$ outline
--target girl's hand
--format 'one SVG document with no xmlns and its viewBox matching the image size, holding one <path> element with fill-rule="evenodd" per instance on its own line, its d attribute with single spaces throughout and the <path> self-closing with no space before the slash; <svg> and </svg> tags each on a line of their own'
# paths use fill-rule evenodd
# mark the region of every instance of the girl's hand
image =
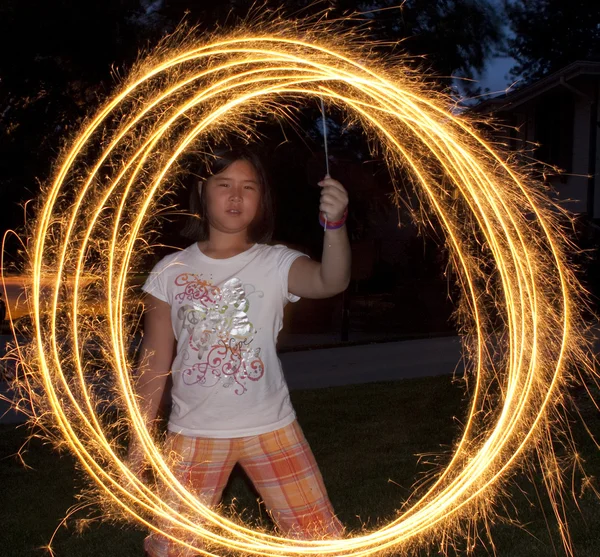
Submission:
<svg viewBox="0 0 600 557">
<path fill-rule="evenodd" d="M 348 205 L 348 196 L 347 192 L 340 182 L 327 176 L 317 184 L 322 188 L 319 208 L 323 215 L 330 222 L 335 222 L 341 219 Z"/>
</svg>

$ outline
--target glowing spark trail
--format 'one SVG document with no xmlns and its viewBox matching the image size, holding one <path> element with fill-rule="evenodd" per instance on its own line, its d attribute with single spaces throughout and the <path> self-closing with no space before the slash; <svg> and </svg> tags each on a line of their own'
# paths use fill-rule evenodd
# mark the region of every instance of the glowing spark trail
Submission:
<svg viewBox="0 0 600 557">
<path fill-rule="evenodd" d="M 565 242 L 554 214 L 523 173 L 508 165 L 474 130 L 471 124 L 447 110 L 445 99 L 426 90 L 415 74 L 399 62 L 385 66 L 348 34 L 341 35 L 287 25 L 257 28 L 202 43 L 189 37 L 161 44 L 154 54 L 138 64 L 118 94 L 89 119 L 62 158 L 53 183 L 47 188 L 29 249 L 32 276 L 31 299 L 35 340 L 31 349 L 22 348 L 23 384 L 31 396 L 42 388 L 45 396 L 34 401 L 40 417 L 57 430 L 111 506 L 152 527 L 150 520 L 164 524 L 165 534 L 207 556 L 231 550 L 258 555 L 338 555 L 361 557 L 393 548 L 406 554 L 434 543 L 443 551 L 450 547 L 452 536 L 470 535 L 471 541 L 478 539 L 472 523 L 486 528 L 493 517 L 492 504 L 512 472 L 533 450 L 541 463 L 556 516 L 562 525 L 562 485 L 549 431 L 560 417 L 560 396 L 576 361 L 583 359 L 585 345 L 577 306 L 580 296 L 577 284 L 565 263 Z M 147 430 L 136 399 L 132 361 L 128 352 L 132 316 L 137 309 L 130 299 L 131 279 L 140 252 L 146 250 L 153 212 L 176 181 L 184 155 L 203 150 L 230 134 L 251 138 L 257 121 L 269 117 L 285 118 L 290 105 L 321 98 L 359 124 L 384 153 L 392 175 L 410 177 L 427 217 L 442 224 L 454 269 L 463 293 L 461 311 L 473 379 L 471 409 L 451 461 L 416 502 L 403 508 L 396 520 L 379 530 L 340 540 L 296 540 L 252 530 L 205 507 L 175 479 L 165 458 Z M 155 491 L 139 480 L 122 461 L 121 431 L 105 419 L 107 393 L 97 383 L 112 386 L 161 488 Z M 48 300 L 41 288 L 50 278 L 54 287 Z M 85 309 L 101 305 L 106 308 L 95 316 Z M 569 547 L 568 530 L 563 528 L 565 546 Z"/>
</svg>

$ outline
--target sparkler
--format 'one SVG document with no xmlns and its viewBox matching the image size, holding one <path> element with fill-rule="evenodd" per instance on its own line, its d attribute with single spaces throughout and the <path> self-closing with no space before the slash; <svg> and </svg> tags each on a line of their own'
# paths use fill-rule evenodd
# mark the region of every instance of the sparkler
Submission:
<svg viewBox="0 0 600 557">
<path fill-rule="evenodd" d="M 403 63 L 384 64 L 349 35 L 285 24 L 247 29 L 201 43 L 189 37 L 163 42 L 154 54 L 138 64 L 120 90 L 85 125 L 64 154 L 54 180 L 45 193 L 29 246 L 34 344 L 21 348 L 21 384 L 38 408 L 36 419 L 48 419 L 111 506 L 156 530 L 159 522 L 166 535 L 206 556 L 229 550 L 258 555 L 339 555 L 361 557 L 391 549 L 408 553 L 435 542 L 443 552 L 453 536 L 468 535 L 473 542 L 494 517 L 492 504 L 513 471 L 535 452 L 568 550 L 570 546 L 562 504 L 564 489 L 549 427 L 560 418 L 565 385 L 572 377 L 574 365 L 586 361 L 583 328 L 578 311 L 580 289 L 565 262 L 566 244 L 555 213 L 523 172 L 505 162 L 466 120 L 448 111 L 445 99 L 427 89 Z M 447 466 L 412 506 L 405 505 L 396 520 L 376 531 L 340 540 L 296 540 L 254 530 L 230 520 L 203 505 L 177 481 L 145 425 L 135 394 L 128 329 L 132 312 L 130 277 L 140 252 L 146 250 L 154 210 L 176 181 L 180 159 L 192 150 L 208 151 L 212 143 L 230 134 L 251 138 L 256 121 L 266 117 L 287 117 L 291 105 L 313 98 L 324 99 L 363 127 L 370 140 L 380 145 L 392 174 L 410 176 L 421 201 L 424 216 L 441 222 L 463 297 L 460 309 L 471 363 L 472 398 L 463 433 Z M 163 489 L 160 495 L 135 476 L 123 461 L 118 432 L 103 420 L 106 396 L 92 386 L 110 377 L 128 423 Z M 96 316 L 83 311 L 101 291 L 104 311 Z M 52 280 L 51 299 L 44 298 L 40 285 Z"/>
<path fill-rule="evenodd" d="M 328 146 L 327 131 L 327 125 L 325 107 L 324 103 L 323 98 L 319 98 L 320 104 L 322 120 L 323 139 L 325 156 L 326 176 L 328 178 L 330 177 L 329 164 Z M 324 213 L 324 230 L 327 230 L 327 225 L 328 217 L 326 213 Z"/>
</svg>

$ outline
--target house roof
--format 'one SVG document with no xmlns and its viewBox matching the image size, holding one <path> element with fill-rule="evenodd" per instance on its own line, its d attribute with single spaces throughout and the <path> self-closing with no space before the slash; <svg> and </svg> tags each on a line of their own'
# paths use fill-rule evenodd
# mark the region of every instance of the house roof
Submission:
<svg viewBox="0 0 600 557">
<path fill-rule="evenodd" d="M 583 75 L 600 76 L 600 61 L 576 61 L 555 72 L 532 83 L 531 84 L 483 102 L 474 107 L 474 110 L 478 112 L 493 112 L 512 109 L 526 102 L 555 88 L 566 84 L 576 77 Z"/>
</svg>

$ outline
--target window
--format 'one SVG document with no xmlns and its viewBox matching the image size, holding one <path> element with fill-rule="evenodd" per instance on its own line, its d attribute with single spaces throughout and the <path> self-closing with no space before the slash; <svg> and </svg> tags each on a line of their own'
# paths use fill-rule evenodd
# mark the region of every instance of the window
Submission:
<svg viewBox="0 0 600 557">
<path fill-rule="evenodd" d="M 540 145 L 536 150 L 536 158 L 548 164 L 559 167 L 563 172 L 572 172 L 574 115 L 574 101 L 572 95 L 568 92 L 562 91 L 546 95 L 540 98 L 536 106 L 535 115 L 535 142 Z"/>
</svg>

